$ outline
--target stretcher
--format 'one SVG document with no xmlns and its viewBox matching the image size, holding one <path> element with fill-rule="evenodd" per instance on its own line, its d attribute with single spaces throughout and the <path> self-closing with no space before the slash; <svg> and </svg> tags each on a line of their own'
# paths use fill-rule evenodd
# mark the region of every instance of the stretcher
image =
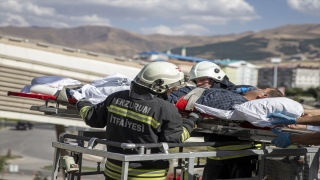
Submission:
<svg viewBox="0 0 320 180">
<path fill-rule="evenodd" d="M 192 134 L 192 136 L 203 136 L 203 133 L 224 135 L 237 137 L 241 140 L 247 141 L 264 142 L 268 143 L 277 136 L 271 131 L 269 127 L 262 128 L 254 126 L 250 123 L 246 121 L 233 121 L 220 119 L 209 115 L 204 115 L 204 120 L 199 123 L 197 127 Z M 76 118 L 81 118 L 78 111 L 74 108 L 77 101 L 75 98 L 67 98 L 66 94 L 61 94 L 61 93 L 57 96 L 46 95 L 42 94 L 34 94 L 14 92 L 9 91 L 6 95 L 11 96 L 36 99 L 44 101 L 44 105 L 38 106 L 31 106 L 29 110 L 35 111 L 42 112 L 47 115 Z M 292 133 L 304 134 L 305 133 L 310 133 L 310 131 L 302 130 L 297 130 L 285 128 L 281 131 Z M 183 116 L 191 112 L 183 110 L 178 105 L 177 107 L 182 115 Z M 53 103 L 55 106 L 49 106 L 48 102 L 49 103 Z M 60 103 L 66 106 L 64 107 L 60 107 Z"/>
<path fill-rule="evenodd" d="M 59 142 L 53 142 L 52 145 L 55 149 L 52 174 L 52 180 L 57 179 L 59 169 L 63 169 L 61 159 L 66 158 L 61 156 L 60 151 L 65 150 L 69 151 L 72 158 L 79 167 L 79 171 L 68 173 L 62 171 L 64 179 L 75 179 L 80 180 L 83 175 L 104 174 L 100 169 L 99 163 L 95 172 L 81 172 L 82 160 L 82 154 L 88 154 L 113 159 L 119 160 L 123 162 L 121 179 L 127 180 L 129 162 L 140 160 L 138 161 L 169 159 L 178 159 L 178 164 L 174 169 L 173 177 L 177 177 L 176 171 L 181 169 L 180 179 L 200 179 L 194 170 L 197 168 L 203 168 L 204 165 L 200 164 L 199 158 L 232 156 L 240 153 L 248 155 L 258 155 L 259 159 L 256 163 L 257 168 L 255 174 L 252 178 L 245 178 L 248 180 L 257 180 L 264 179 L 269 176 L 277 177 L 283 173 L 282 169 L 280 174 L 274 168 L 269 170 L 270 165 L 268 157 L 278 157 L 289 156 L 304 157 L 304 168 L 297 176 L 296 172 L 292 173 L 290 168 L 286 174 L 292 175 L 292 177 L 303 176 L 311 180 L 317 177 L 319 162 L 317 158 L 319 155 L 319 148 L 276 149 L 267 148 L 266 144 L 276 136 L 269 128 L 260 128 L 252 126 L 249 122 L 241 122 L 229 121 L 209 116 L 205 116 L 205 118 L 193 132 L 191 136 L 203 136 L 204 133 L 209 134 L 217 134 L 237 137 L 242 140 L 247 141 L 261 142 L 262 145 L 260 150 L 253 149 L 237 151 L 225 151 L 225 150 L 202 152 L 184 152 L 182 148 L 187 147 L 225 145 L 223 144 L 216 144 L 216 142 L 201 142 L 169 143 L 139 144 L 112 142 L 98 138 L 98 136 L 91 134 L 96 132 L 91 131 L 87 136 L 83 133 L 78 136 L 64 133 L 60 135 Z M 45 102 L 42 106 L 31 106 L 30 110 L 42 112 L 46 115 L 50 115 L 66 117 L 80 118 L 79 113 L 75 108 L 76 99 L 64 97 L 62 101 L 58 97 L 49 95 L 20 93 L 16 92 L 7 92 L 8 96 L 37 99 Z M 106 144 L 129 149 L 135 150 L 139 153 L 136 155 L 130 155 L 114 153 L 99 150 L 94 147 L 98 144 Z M 164 153 L 155 155 L 151 153 L 151 148 L 161 148 Z M 169 153 L 168 150 L 173 147 L 179 147 L 179 153 Z M 282 130 L 292 133 L 305 133 L 307 132 L 287 129 Z M 83 141 L 88 141 L 88 146 L 84 147 Z M 190 112 L 181 112 L 181 114 L 186 114 Z M 54 106 L 48 104 L 53 102 Z M 62 104 L 66 106 L 59 106 Z"/>
</svg>

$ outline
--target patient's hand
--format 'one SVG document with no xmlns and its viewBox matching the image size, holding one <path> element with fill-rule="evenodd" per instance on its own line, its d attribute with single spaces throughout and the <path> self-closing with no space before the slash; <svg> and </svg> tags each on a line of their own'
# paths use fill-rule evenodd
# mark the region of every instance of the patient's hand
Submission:
<svg viewBox="0 0 320 180">
<path fill-rule="evenodd" d="M 307 113 L 308 114 L 304 114 L 303 116 L 300 117 L 306 117 L 315 116 L 315 115 Z"/>
<path fill-rule="evenodd" d="M 302 129 L 306 130 L 307 128 L 307 126 L 306 125 L 292 124 L 291 125 L 287 125 L 288 128 L 293 129 Z"/>
</svg>

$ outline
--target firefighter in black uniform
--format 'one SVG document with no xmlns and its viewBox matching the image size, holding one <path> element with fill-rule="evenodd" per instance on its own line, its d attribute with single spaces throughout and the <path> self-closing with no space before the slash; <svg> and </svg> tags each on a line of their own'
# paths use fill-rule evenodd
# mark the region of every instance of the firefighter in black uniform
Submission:
<svg viewBox="0 0 320 180">
<path fill-rule="evenodd" d="M 183 142 L 189 138 L 194 127 L 203 117 L 197 113 L 190 113 L 186 119 L 183 119 L 174 105 L 166 101 L 169 94 L 180 87 L 185 85 L 184 74 L 176 65 L 166 62 L 153 62 L 144 67 L 135 78 L 131 84 L 130 90 L 122 91 L 114 93 L 107 97 L 105 101 L 96 105 L 92 106 L 85 100 L 79 100 L 76 106 L 80 113 L 86 124 L 92 127 L 101 128 L 107 126 L 107 139 L 111 141 L 131 143 L 148 143 L 171 142 L 178 143 Z M 143 161 L 131 162 L 129 166 L 128 179 L 165 180 L 170 163 L 166 160 L 155 160 L 153 161 Z M 105 166 L 105 175 L 106 179 L 121 179 L 122 162 L 116 160 L 108 159 Z M 137 151 L 127 150 L 111 146 L 107 146 L 107 151 L 125 154 L 137 154 Z M 160 149 L 152 149 L 152 153 L 161 153 Z"/>
<path fill-rule="evenodd" d="M 257 160 L 258 156 L 245 156 L 240 154 L 236 156 L 224 157 L 208 157 L 207 162 L 204 168 L 203 176 L 203 180 L 222 179 L 239 178 L 243 178 L 252 177 L 252 171 L 256 170 L 256 165 L 251 163 L 253 159 Z M 200 62 L 193 66 L 190 72 L 190 81 L 193 81 L 198 87 L 209 88 L 221 88 L 229 90 L 234 90 L 240 87 L 244 89 L 247 87 L 251 87 L 253 86 L 240 85 L 242 86 L 237 86 L 230 82 L 228 78 L 224 72 L 215 63 L 209 62 Z M 208 151 L 221 150 L 237 150 L 252 149 L 256 148 L 260 146 L 260 144 L 254 144 L 251 142 L 240 141 L 237 137 L 227 136 L 212 134 L 206 134 L 204 138 L 205 142 L 216 142 L 218 146 L 207 146 Z"/>
</svg>

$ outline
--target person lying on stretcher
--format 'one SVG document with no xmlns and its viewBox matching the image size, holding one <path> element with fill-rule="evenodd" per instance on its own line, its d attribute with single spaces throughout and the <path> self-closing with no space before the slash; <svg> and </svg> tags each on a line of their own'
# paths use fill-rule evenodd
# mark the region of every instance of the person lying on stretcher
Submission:
<svg viewBox="0 0 320 180">
<path fill-rule="evenodd" d="M 283 97 L 283 94 L 278 90 L 273 88 L 259 89 L 247 92 L 241 95 L 232 91 L 219 88 L 209 88 L 211 89 L 198 88 L 191 86 L 187 86 L 172 92 L 168 99 L 169 102 L 179 105 L 185 103 L 195 97 L 197 98 L 194 103 L 200 104 L 206 106 L 212 107 L 218 109 L 224 110 L 228 110 L 232 109 L 234 105 L 244 103 L 252 100 L 265 98 L 276 97 Z"/>
<path fill-rule="evenodd" d="M 275 127 L 271 124 L 272 118 L 267 118 L 267 114 L 273 112 L 281 112 L 293 117 L 300 117 L 304 112 L 303 108 L 300 103 L 284 97 L 282 93 L 276 89 L 271 88 L 263 89 L 259 89 L 247 92 L 241 95 L 228 90 L 211 88 L 209 89 L 205 89 L 199 93 L 196 88 L 188 86 L 173 92 L 169 99 L 170 103 L 175 103 L 178 108 L 182 111 L 188 111 L 196 110 L 222 119 L 237 120 L 248 121 L 255 126 L 262 127 Z M 196 100 L 193 99 L 193 95 L 196 96 Z M 187 103 L 192 101 L 191 105 Z"/>
</svg>

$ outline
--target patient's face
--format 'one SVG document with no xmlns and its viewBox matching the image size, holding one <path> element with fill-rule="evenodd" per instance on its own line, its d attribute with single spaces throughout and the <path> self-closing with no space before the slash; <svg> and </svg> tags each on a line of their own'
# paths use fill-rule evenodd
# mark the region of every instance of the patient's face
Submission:
<svg viewBox="0 0 320 180">
<path fill-rule="evenodd" d="M 274 90 L 274 88 L 267 88 L 263 89 L 257 89 L 265 93 L 267 93 L 272 90 Z"/>
<path fill-rule="evenodd" d="M 243 96 L 247 99 L 250 100 L 258 99 L 267 97 L 266 93 L 261 89 L 256 89 L 258 90 L 254 90 L 246 92 Z"/>
<path fill-rule="evenodd" d="M 197 87 L 211 88 L 213 84 L 212 85 L 212 80 L 208 78 L 197 78 L 196 80 L 195 78 L 196 84 Z"/>
</svg>

